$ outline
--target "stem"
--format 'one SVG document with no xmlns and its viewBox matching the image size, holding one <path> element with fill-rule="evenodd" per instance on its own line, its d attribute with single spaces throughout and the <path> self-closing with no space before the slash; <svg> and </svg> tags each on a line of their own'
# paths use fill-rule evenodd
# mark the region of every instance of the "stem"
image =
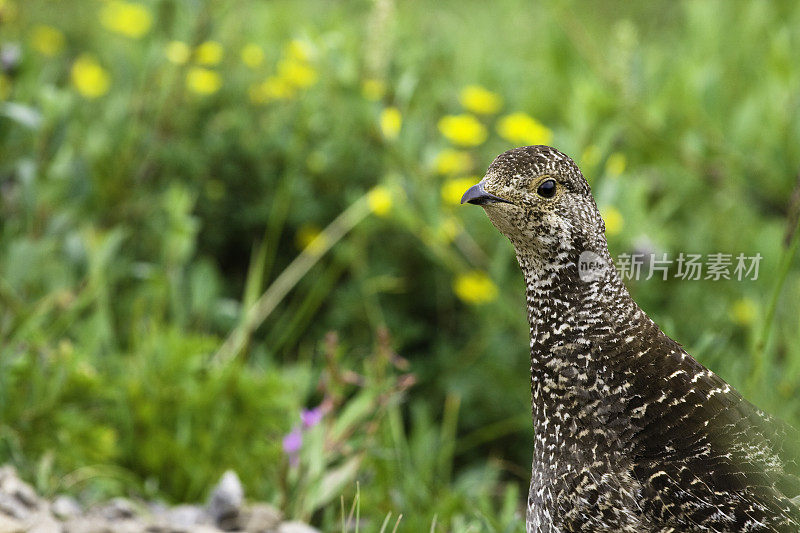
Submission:
<svg viewBox="0 0 800 533">
<path fill-rule="evenodd" d="M 219 349 L 213 356 L 211 362 L 215 365 L 225 364 L 237 356 L 254 330 L 258 328 L 288 293 L 328 251 L 354 227 L 370 213 L 366 193 L 353 203 L 326 227 L 281 273 L 278 277 L 245 313 L 243 321 L 232 331 Z"/>
<path fill-rule="evenodd" d="M 800 218 L 795 224 L 794 231 L 781 260 L 777 280 L 772 292 L 763 325 L 754 350 L 754 368 L 751 376 L 750 387 L 754 386 L 762 379 L 767 355 L 767 347 L 774 323 L 774 319 L 779 299 L 800 242 Z"/>
</svg>

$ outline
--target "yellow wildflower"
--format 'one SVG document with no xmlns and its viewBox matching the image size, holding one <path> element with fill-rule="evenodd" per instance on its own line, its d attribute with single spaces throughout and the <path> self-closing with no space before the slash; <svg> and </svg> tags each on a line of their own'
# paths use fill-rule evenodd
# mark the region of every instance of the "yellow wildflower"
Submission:
<svg viewBox="0 0 800 533">
<path fill-rule="evenodd" d="M 367 100 L 377 101 L 381 99 L 385 93 L 386 89 L 385 83 L 381 80 L 377 79 L 367 79 L 362 82 L 361 88 L 362 94 Z"/>
<path fill-rule="evenodd" d="M 170 62 L 181 65 L 187 63 L 191 55 L 191 51 L 189 47 L 186 43 L 179 41 L 170 41 L 167 45 L 165 51 L 165 55 Z"/>
<path fill-rule="evenodd" d="M 390 212 L 392 205 L 392 197 L 388 189 L 384 186 L 376 186 L 367 193 L 368 206 L 373 213 L 379 216 L 385 216 Z"/>
<path fill-rule="evenodd" d="M 502 106 L 502 98 L 497 94 L 477 85 L 470 85 L 462 89 L 459 98 L 462 106 L 466 109 L 477 114 L 493 114 L 498 112 Z"/>
<path fill-rule="evenodd" d="M 251 102 L 255 104 L 264 104 L 276 100 L 288 99 L 294 96 L 296 89 L 282 78 L 271 76 L 262 82 L 251 86 L 248 92 Z"/>
<path fill-rule="evenodd" d="M 600 148 L 596 145 L 588 145 L 584 150 L 581 155 L 581 166 L 586 167 L 592 167 L 596 165 L 600 161 L 601 153 Z"/>
<path fill-rule="evenodd" d="M 278 65 L 278 75 L 291 85 L 300 88 L 308 87 L 314 84 L 317 80 L 317 74 L 313 67 L 306 63 L 292 59 L 282 59 Z"/>
<path fill-rule="evenodd" d="M 110 77 L 108 73 L 92 56 L 86 55 L 81 55 L 74 62 L 71 69 L 71 79 L 73 84 L 82 96 L 92 99 L 102 96 L 108 92 L 110 85 Z"/>
<path fill-rule="evenodd" d="M 466 190 L 478 182 L 480 178 L 474 177 L 468 177 L 452 178 L 445 181 L 441 188 L 441 195 L 444 202 L 453 205 L 459 205 L 461 198 Z"/>
<path fill-rule="evenodd" d="M 148 32 L 152 24 L 152 15 L 146 7 L 137 3 L 132 3 L 116 0 L 110 0 L 105 2 L 101 10 L 100 15 L 101 22 L 105 27 L 114 32 L 133 38 L 139 38 Z"/>
<path fill-rule="evenodd" d="M 605 168 L 606 174 L 612 177 L 617 177 L 623 173 L 626 167 L 626 158 L 624 154 L 617 152 L 610 154 L 606 162 Z"/>
<path fill-rule="evenodd" d="M 546 126 L 526 113 L 512 113 L 500 119 L 497 124 L 497 132 L 502 138 L 515 144 L 529 145 L 538 144 L 550 144 L 553 139 L 553 132 Z"/>
<path fill-rule="evenodd" d="M 434 164 L 437 173 L 442 174 L 462 174 L 471 170 L 473 165 L 472 158 L 468 152 L 450 149 L 444 149 L 436 157 Z"/>
<path fill-rule="evenodd" d="M 397 138 L 402 126 L 402 116 L 398 108 L 394 107 L 387 107 L 380 113 L 380 129 L 385 138 L 389 140 L 393 140 Z"/>
<path fill-rule="evenodd" d="M 284 51 L 284 56 L 292 60 L 300 62 L 306 62 L 310 61 L 313 55 L 313 49 L 310 43 L 298 39 L 294 39 L 288 43 Z"/>
<path fill-rule="evenodd" d="M 473 271 L 458 275 L 454 281 L 453 288 L 456 295 L 463 301 L 469 304 L 482 304 L 495 300 L 498 294 L 498 290 L 496 286 L 486 273 L 482 271 Z"/>
<path fill-rule="evenodd" d="M 202 95 L 207 95 L 212 94 L 219 90 L 222 84 L 222 80 L 219 74 L 212 70 L 200 67 L 193 67 L 187 72 L 186 81 L 187 88 L 193 92 Z"/>
<path fill-rule="evenodd" d="M 263 63 L 264 57 L 264 50 L 258 45 L 253 43 L 249 43 L 242 48 L 240 54 L 242 62 L 247 66 L 254 69 Z"/>
<path fill-rule="evenodd" d="M 206 41 L 198 46 L 195 52 L 197 62 L 202 65 L 216 65 L 221 62 L 224 54 L 224 50 L 221 44 L 216 41 Z"/>
<path fill-rule="evenodd" d="M 457 145 L 466 146 L 476 146 L 482 144 L 486 139 L 488 135 L 485 126 L 472 115 L 468 114 L 463 114 L 459 115 L 448 115 L 439 120 L 438 126 L 439 130 L 448 140 Z"/>
<path fill-rule="evenodd" d="M 51 26 L 41 25 L 34 27 L 31 34 L 31 43 L 33 48 L 42 54 L 48 56 L 54 56 L 63 49 L 65 40 L 63 33 L 59 30 Z"/>
<path fill-rule="evenodd" d="M 732 320 L 737 324 L 741 326 L 747 326 L 753 323 L 757 315 L 757 308 L 756 303 L 751 299 L 746 297 L 735 301 L 732 305 L 729 313 Z"/>
<path fill-rule="evenodd" d="M 601 210 L 601 214 L 605 223 L 607 236 L 614 236 L 620 233 L 624 225 L 624 219 L 619 210 L 612 206 L 608 206 Z"/>
</svg>

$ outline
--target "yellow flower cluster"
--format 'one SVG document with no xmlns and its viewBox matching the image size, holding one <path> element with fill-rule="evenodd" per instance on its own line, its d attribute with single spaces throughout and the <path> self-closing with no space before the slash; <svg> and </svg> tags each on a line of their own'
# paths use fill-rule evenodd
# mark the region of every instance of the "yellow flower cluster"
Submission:
<svg viewBox="0 0 800 533">
<path fill-rule="evenodd" d="M 318 74 L 312 63 L 313 50 L 309 44 L 298 40 L 293 40 L 287 45 L 277 66 L 277 73 L 268 77 L 262 82 L 251 86 L 249 93 L 250 101 L 256 104 L 263 104 L 278 100 L 289 99 L 295 96 L 298 91 L 312 86 L 317 82 Z"/>
<path fill-rule="evenodd" d="M 398 108 L 394 107 L 387 107 L 381 112 L 380 119 L 380 128 L 383 135 L 387 140 L 395 140 L 398 136 L 402 126 L 402 116 Z"/>
<path fill-rule="evenodd" d="M 459 98 L 461 105 L 466 109 L 474 113 L 487 115 L 496 113 L 502 108 L 502 98 L 497 94 L 477 85 L 469 85 L 462 89 Z"/>
<path fill-rule="evenodd" d="M 489 136 L 486 126 L 474 115 L 478 114 L 485 115 L 496 113 L 502 107 L 502 100 L 500 96 L 478 85 L 470 85 L 463 88 L 459 96 L 459 100 L 462 106 L 468 113 L 443 116 L 438 123 L 438 128 L 441 134 L 451 143 L 457 146 L 468 147 L 474 147 L 483 144 Z"/>
<path fill-rule="evenodd" d="M 31 46 L 40 53 L 46 56 L 53 56 L 57 54 L 63 49 L 65 40 L 63 33 L 56 28 L 44 25 L 40 25 L 33 28 L 31 34 Z"/>
<path fill-rule="evenodd" d="M 468 112 L 442 117 L 438 122 L 438 130 L 452 144 L 459 147 L 475 147 L 484 143 L 488 137 L 488 131 L 484 121 L 480 120 L 476 115 L 492 115 L 500 111 L 503 105 L 501 96 L 479 85 L 468 85 L 460 91 L 459 100 L 463 108 Z M 553 135 L 551 130 L 526 113 L 516 112 L 500 117 L 495 124 L 497 133 L 506 140 L 516 145 L 551 144 Z M 463 174 L 471 170 L 472 162 L 469 153 L 452 150 L 444 150 L 437 157 L 434 163 L 436 171 L 441 174 Z M 449 198 L 453 201 L 455 194 L 446 183 L 443 189 L 443 198 Z"/>
<path fill-rule="evenodd" d="M 196 64 L 187 70 L 185 83 L 188 90 L 201 96 L 206 96 L 216 93 L 222 86 L 222 79 L 219 73 L 211 68 L 221 62 L 224 56 L 224 48 L 218 41 L 206 41 L 197 46 L 193 53 L 190 47 L 184 42 L 175 40 L 166 44 L 165 53 L 167 60 L 176 65 L 183 65 L 188 63 L 193 56 Z"/>
<path fill-rule="evenodd" d="M 219 64 L 224 56 L 224 48 L 221 43 L 212 40 L 206 41 L 197 46 L 193 53 L 191 49 L 185 42 L 175 40 L 166 44 L 165 53 L 167 60 L 176 65 L 185 65 L 194 57 L 195 65 L 188 69 L 186 76 L 186 88 L 197 95 L 206 96 L 217 92 L 222 86 L 222 78 L 218 72 L 210 68 Z"/>
<path fill-rule="evenodd" d="M 441 195 L 444 202 L 451 205 L 459 205 L 464 192 L 470 187 L 476 184 L 479 180 L 479 178 L 473 176 L 471 177 L 462 177 L 449 179 L 444 182 L 441 188 Z"/>
<path fill-rule="evenodd" d="M 551 130 L 532 117 L 523 112 L 516 112 L 503 117 L 498 121 L 497 128 L 498 134 L 503 138 L 517 145 L 528 145 L 551 144 L 553 135 Z"/>
<path fill-rule="evenodd" d="M 456 295 L 464 302 L 475 305 L 486 303 L 495 300 L 498 294 L 498 290 L 496 286 L 486 273 L 482 271 L 471 271 L 457 276 L 453 284 L 453 289 Z"/>
<path fill-rule="evenodd" d="M 146 7 L 140 4 L 121 1 L 119 0 L 107 0 L 104 4 L 100 12 L 100 19 L 103 26 L 112 31 L 133 38 L 139 38 L 146 34 L 152 25 L 152 15 Z"/>
<path fill-rule="evenodd" d="M 438 127 L 443 136 L 455 145 L 472 147 L 482 144 L 487 138 L 488 134 L 485 126 L 472 115 L 468 114 L 462 114 L 458 115 L 449 115 L 442 118 L 438 123 Z"/>
<path fill-rule="evenodd" d="M 94 57 L 85 54 L 78 57 L 73 64 L 71 70 L 71 81 L 80 94 L 87 98 L 92 99 L 105 95 L 108 91 L 111 83 L 109 74 L 97 61 Z"/>
</svg>

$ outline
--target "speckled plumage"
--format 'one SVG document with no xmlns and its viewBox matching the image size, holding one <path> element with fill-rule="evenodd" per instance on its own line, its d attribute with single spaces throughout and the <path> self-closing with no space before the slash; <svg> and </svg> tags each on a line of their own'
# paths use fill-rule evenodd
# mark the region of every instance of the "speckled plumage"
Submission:
<svg viewBox="0 0 800 533">
<path fill-rule="evenodd" d="M 505 200 L 469 201 L 481 204 L 494 225 L 511 240 L 525 278 L 530 329 L 532 412 L 535 434 L 531 483 L 527 506 L 527 532 L 734 532 L 800 532 L 800 510 L 795 499 L 800 493 L 796 451 L 800 436 L 795 430 L 758 410 L 723 380 L 694 360 L 678 343 L 666 336 L 632 299 L 614 269 L 604 235 L 604 225 L 585 179 L 571 158 L 548 146 L 535 146 L 513 149 L 499 156 L 490 166 L 478 192 Z M 591 252 L 600 260 L 590 280 L 581 279 L 577 265 L 581 252 Z M 535 192 L 544 179 L 556 179 L 556 195 L 545 199 Z"/>
</svg>

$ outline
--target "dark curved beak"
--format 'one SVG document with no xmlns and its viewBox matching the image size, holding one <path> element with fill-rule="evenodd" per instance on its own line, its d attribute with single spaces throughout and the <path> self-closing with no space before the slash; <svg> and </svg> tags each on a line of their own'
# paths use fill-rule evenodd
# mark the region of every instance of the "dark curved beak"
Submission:
<svg viewBox="0 0 800 533">
<path fill-rule="evenodd" d="M 511 203 L 511 202 L 487 192 L 483 187 L 483 183 L 479 181 L 479 183 L 469 188 L 464 194 L 461 199 L 461 204 L 468 203 L 478 205 L 484 205 L 498 202 L 507 203 Z"/>
</svg>

